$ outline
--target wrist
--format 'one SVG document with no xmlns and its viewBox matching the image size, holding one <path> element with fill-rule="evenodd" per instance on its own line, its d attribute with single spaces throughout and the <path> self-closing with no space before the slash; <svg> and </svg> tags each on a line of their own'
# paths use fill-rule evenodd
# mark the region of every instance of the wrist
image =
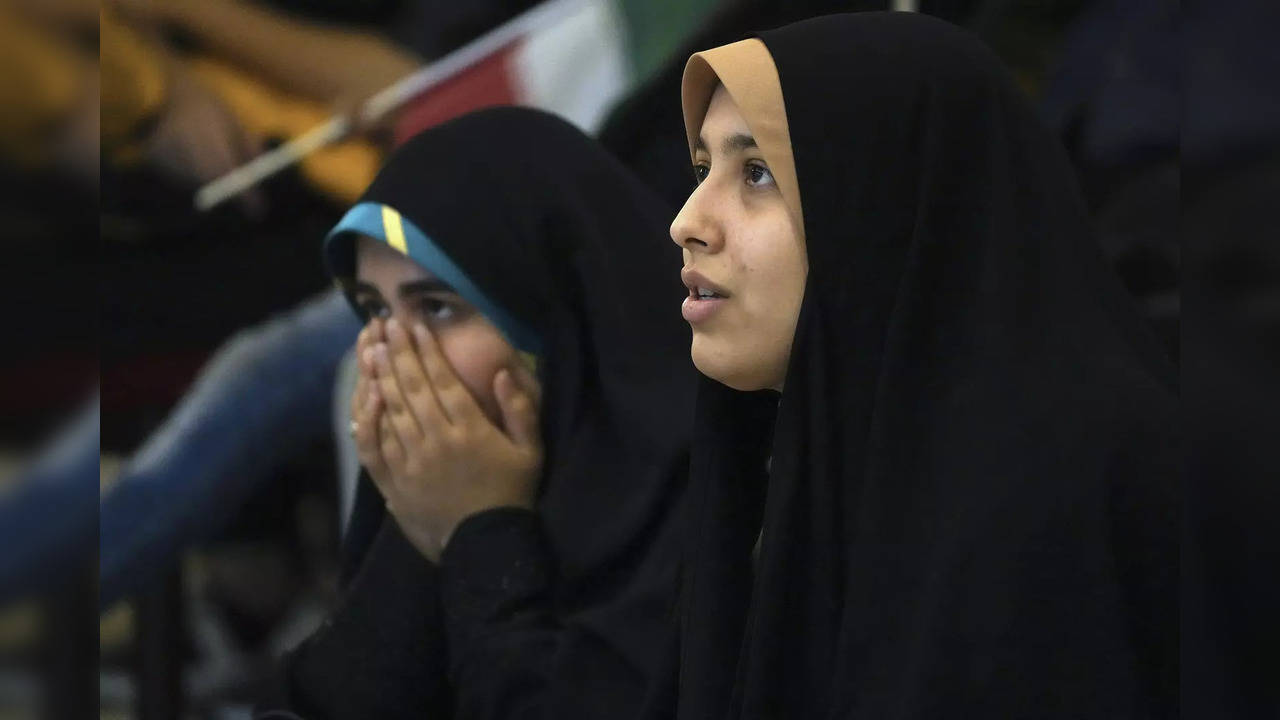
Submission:
<svg viewBox="0 0 1280 720">
<path fill-rule="evenodd" d="M 439 563 L 439 557 L 448 546 L 451 540 L 456 536 L 458 529 L 465 525 L 472 520 L 492 513 L 501 514 L 509 512 L 533 512 L 533 504 L 521 502 L 498 502 L 488 504 L 461 515 L 441 533 L 436 559 L 434 561 Z"/>
<path fill-rule="evenodd" d="M 438 535 L 431 533 L 419 525 L 400 522 L 397 517 L 397 523 L 402 534 L 424 559 L 433 564 L 439 564 L 443 545 L 438 539 Z"/>
<path fill-rule="evenodd" d="M 458 545 L 465 545 L 489 532 L 491 528 L 508 528 L 512 523 L 522 526 L 538 525 L 539 519 L 533 507 L 510 504 L 485 507 L 463 517 L 450 528 L 443 537 L 435 562 L 443 564 L 445 555 Z"/>
</svg>

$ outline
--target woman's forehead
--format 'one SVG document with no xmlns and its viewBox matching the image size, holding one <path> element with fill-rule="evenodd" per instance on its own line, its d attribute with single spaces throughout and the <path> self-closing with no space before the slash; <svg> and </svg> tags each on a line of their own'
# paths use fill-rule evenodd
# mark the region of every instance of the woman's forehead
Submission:
<svg viewBox="0 0 1280 720">
<path fill-rule="evenodd" d="M 356 240 L 356 274 L 358 278 L 369 281 L 376 280 L 386 282 L 401 282 L 409 280 L 436 280 L 436 275 L 420 265 L 412 259 L 381 240 L 361 234 Z"/>
<path fill-rule="evenodd" d="M 697 139 L 696 148 L 715 154 L 732 154 L 743 149 L 748 140 L 753 140 L 751 129 L 735 101 L 723 86 L 719 86 L 712 96 Z M 739 139 L 738 143 L 726 143 L 725 140 L 731 137 Z"/>
</svg>

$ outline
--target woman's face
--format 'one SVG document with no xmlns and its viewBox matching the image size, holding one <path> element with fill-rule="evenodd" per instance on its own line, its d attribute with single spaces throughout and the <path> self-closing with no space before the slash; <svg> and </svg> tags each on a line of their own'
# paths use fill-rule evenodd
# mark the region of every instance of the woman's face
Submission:
<svg viewBox="0 0 1280 720">
<path fill-rule="evenodd" d="M 368 237 L 360 237 L 356 247 L 357 275 L 352 295 L 365 317 L 394 317 L 408 329 L 418 322 L 423 322 L 437 340 L 447 360 L 490 420 L 501 427 L 501 410 L 494 393 L 493 384 L 496 373 L 504 367 L 515 370 L 519 361 L 516 350 L 489 320 L 436 277 L 390 246 Z"/>
<path fill-rule="evenodd" d="M 671 238 L 683 249 L 684 265 L 682 276 L 691 293 L 681 308 L 693 331 L 691 353 L 693 362 L 701 373 L 738 390 L 782 389 L 808 270 L 801 221 L 789 210 L 743 116 L 722 85 L 713 94 L 695 148 L 695 172 L 700 182 L 671 226 Z"/>
</svg>

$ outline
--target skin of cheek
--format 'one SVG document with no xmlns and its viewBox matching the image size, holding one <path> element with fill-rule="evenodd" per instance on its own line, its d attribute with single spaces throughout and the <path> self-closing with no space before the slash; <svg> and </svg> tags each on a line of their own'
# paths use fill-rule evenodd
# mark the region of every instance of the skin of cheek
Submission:
<svg viewBox="0 0 1280 720">
<path fill-rule="evenodd" d="M 496 327 L 480 316 L 476 315 L 464 322 L 454 326 L 433 331 L 439 341 L 442 352 L 462 382 L 492 422 L 502 428 L 502 413 L 493 388 L 494 379 L 498 371 L 504 368 L 514 368 L 519 359 L 516 351 L 505 339 Z"/>
<path fill-rule="evenodd" d="M 740 390 L 781 389 L 788 363 L 797 318 L 803 296 L 807 264 L 795 224 L 785 208 L 774 206 L 753 210 L 739 206 L 733 208 L 734 223 L 726 229 L 726 252 L 731 270 L 728 277 L 737 291 L 736 304 L 732 299 L 723 318 L 706 332 L 695 332 L 692 354 L 695 365 L 704 373 Z"/>
<path fill-rule="evenodd" d="M 789 211 L 773 207 L 768 222 L 762 222 L 758 227 L 768 229 L 758 241 L 761 254 L 748 270 L 753 284 L 767 291 L 761 294 L 766 298 L 768 319 L 762 339 L 769 344 L 768 355 L 769 363 L 765 369 L 766 375 L 762 385 L 781 391 L 789 363 L 794 336 L 807 282 L 808 266 L 802 231 Z"/>
</svg>

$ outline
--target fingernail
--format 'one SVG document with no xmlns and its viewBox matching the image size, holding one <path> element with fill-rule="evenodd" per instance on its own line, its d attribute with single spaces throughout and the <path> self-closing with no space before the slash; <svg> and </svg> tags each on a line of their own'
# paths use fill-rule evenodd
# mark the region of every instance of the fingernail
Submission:
<svg viewBox="0 0 1280 720">
<path fill-rule="evenodd" d="M 398 321 L 394 318 L 389 318 L 386 322 L 387 331 L 389 335 L 393 332 L 400 332 L 400 325 Z"/>
<path fill-rule="evenodd" d="M 378 362 L 385 362 L 387 355 L 387 347 L 385 343 L 379 342 L 374 347 L 375 357 Z"/>
<path fill-rule="evenodd" d="M 420 341 L 428 342 L 431 338 L 424 324 L 416 322 L 413 329 L 415 334 Z"/>
<path fill-rule="evenodd" d="M 372 366 L 375 362 L 375 351 L 373 346 L 364 348 L 363 359 L 367 366 Z"/>
</svg>

